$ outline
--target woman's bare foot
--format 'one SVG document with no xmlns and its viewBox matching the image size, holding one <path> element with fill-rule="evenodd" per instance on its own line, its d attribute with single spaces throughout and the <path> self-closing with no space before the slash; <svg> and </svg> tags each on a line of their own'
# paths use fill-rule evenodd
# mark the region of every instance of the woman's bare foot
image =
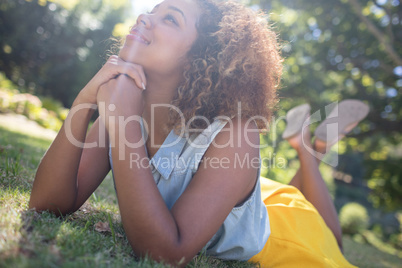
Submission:
<svg viewBox="0 0 402 268">
<path fill-rule="evenodd" d="M 309 128 L 310 106 L 307 104 L 303 104 L 289 110 L 286 115 L 287 126 L 283 134 L 282 133 L 282 138 L 287 140 L 293 148 L 299 151 L 307 146 L 311 147 L 311 138 Z"/>
<path fill-rule="evenodd" d="M 328 149 L 327 146 L 328 146 L 327 142 L 321 140 L 316 138 L 314 141 L 314 147 L 315 151 L 323 155 L 327 153 L 327 151 L 331 150 L 330 149 L 330 145 Z"/>
<path fill-rule="evenodd" d="M 336 139 L 332 140 L 331 142 L 327 142 L 322 140 L 318 138 L 315 138 L 314 143 L 314 150 L 322 155 L 324 155 L 330 151 L 331 147 L 337 143 L 340 140 L 348 133 L 359 124 L 357 123 L 353 123 L 345 128 L 342 132 L 337 135 Z"/>
<path fill-rule="evenodd" d="M 354 128 L 358 125 L 358 123 L 366 117 L 369 111 L 369 106 L 361 101 L 357 100 L 348 99 L 342 101 L 337 105 L 333 109 L 327 117 L 316 129 L 314 133 L 317 141 L 315 145 L 317 152 L 324 153 L 328 152 L 331 147 L 341 139 Z"/>
<path fill-rule="evenodd" d="M 301 131 L 293 136 L 287 139 L 289 143 L 295 150 L 299 152 L 304 151 L 308 148 L 312 149 L 311 138 L 311 136 L 309 128 L 309 115 L 307 115 L 307 117 L 304 122 Z"/>
</svg>

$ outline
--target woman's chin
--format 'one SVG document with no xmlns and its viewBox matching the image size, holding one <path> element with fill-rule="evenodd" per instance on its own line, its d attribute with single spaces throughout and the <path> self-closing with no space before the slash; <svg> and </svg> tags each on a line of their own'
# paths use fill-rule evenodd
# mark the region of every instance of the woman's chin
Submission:
<svg viewBox="0 0 402 268">
<path fill-rule="evenodd" d="M 127 53 L 124 52 L 123 48 L 119 51 L 118 56 L 118 57 L 127 62 L 130 62 L 132 61 L 129 61 L 128 56 L 127 58 Z"/>
<path fill-rule="evenodd" d="M 127 48 L 129 47 L 125 47 L 123 46 L 120 50 L 118 54 L 118 57 L 127 62 L 138 64 L 140 63 L 134 59 L 138 59 L 138 56 L 132 51 Z"/>
</svg>

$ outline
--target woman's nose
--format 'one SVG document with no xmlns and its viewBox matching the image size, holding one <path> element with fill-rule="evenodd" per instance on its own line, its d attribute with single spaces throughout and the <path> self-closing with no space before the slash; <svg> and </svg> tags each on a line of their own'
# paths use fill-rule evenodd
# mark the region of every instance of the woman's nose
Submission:
<svg viewBox="0 0 402 268">
<path fill-rule="evenodd" d="M 138 16 L 137 21 L 137 25 L 147 28 L 151 28 L 152 26 L 152 22 L 149 15 L 143 14 L 142 14 Z"/>
</svg>

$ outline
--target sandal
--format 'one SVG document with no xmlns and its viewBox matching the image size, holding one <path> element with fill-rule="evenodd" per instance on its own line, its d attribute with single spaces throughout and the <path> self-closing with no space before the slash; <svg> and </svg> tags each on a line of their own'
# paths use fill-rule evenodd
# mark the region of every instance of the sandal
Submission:
<svg viewBox="0 0 402 268">
<path fill-rule="evenodd" d="M 311 109 L 309 104 L 302 104 L 289 110 L 286 116 L 287 125 L 285 130 L 282 135 L 283 140 L 284 139 L 288 139 L 297 134 L 302 130 L 305 121 L 309 114 Z"/>
<path fill-rule="evenodd" d="M 316 129 L 314 133 L 317 139 L 327 143 L 328 145 L 332 145 L 342 138 L 354 128 L 360 121 L 366 117 L 369 111 L 369 106 L 361 101 L 357 100 L 348 99 L 348 100 L 341 101 L 338 105 L 337 104 L 327 117 Z"/>
</svg>

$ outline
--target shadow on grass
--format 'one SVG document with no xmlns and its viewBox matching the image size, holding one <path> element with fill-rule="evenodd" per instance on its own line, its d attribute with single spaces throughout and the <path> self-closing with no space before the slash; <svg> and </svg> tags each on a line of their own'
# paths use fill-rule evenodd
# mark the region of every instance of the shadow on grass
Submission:
<svg viewBox="0 0 402 268">
<path fill-rule="evenodd" d="M 114 193 L 113 183 L 111 177 L 105 180 L 86 204 L 73 214 L 63 217 L 58 217 L 48 212 L 37 213 L 33 210 L 28 210 L 28 202 L 35 172 L 41 158 L 52 141 L 10 131 L 0 126 L 0 225 L 5 222 L 7 233 L 2 237 L 0 232 L 0 247 L 3 239 L 6 246 L 0 253 L 0 267 L 131 267 L 170 267 L 146 258 L 138 260 L 135 256 L 125 236 L 119 215 Z M 250 264 L 242 262 L 228 262 L 204 256 L 196 256 L 187 267 L 254 267 Z M 108 223 L 109 229 L 103 230 L 96 230 L 97 223 Z"/>
<path fill-rule="evenodd" d="M 29 197 L 36 168 L 41 158 L 50 144 L 50 140 L 36 138 L 0 127 L 0 223 L 7 221 L 9 234 L 5 233 L 5 242 L 13 241 L 16 236 L 16 245 L 9 245 L 6 251 L 0 251 L 0 267 L 7 267 L 108 267 L 168 267 L 146 259 L 137 260 L 124 234 L 124 230 L 118 217 L 117 205 L 109 206 L 110 197 L 114 192 L 111 178 L 104 181 L 107 189 L 92 197 L 90 201 L 78 211 L 71 215 L 61 218 L 47 212 L 39 213 L 32 210 L 27 210 Z M 346 243 L 347 250 L 345 254 L 348 260 L 361 267 L 398 267 L 399 259 L 395 256 L 387 255 L 367 245 L 360 245 L 349 239 Z M 187 266 L 192 267 L 254 267 L 250 264 L 239 262 L 227 262 L 204 256 L 198 256 Z M 95 230 L 95 225 L 99 222 L 108 222 L 115 235 L 110 230 L 101 233 Z M 0 241 L 4 237 L 0 231 Z"/>
<path fill-rule="evenodd" d="M 113 229 L 114 235 L 108 230 L 96 230 L 96 225 L 100 222 L 104 223 L 111 219 L 110 214 L 106 211 L 99 210 L 94 208 L 89 205 L 85 205 L 78 211 L 73 214 L 62 217 L 58 217 L 51 213 L 47 212 L 43 212 L 39 213 L 33 210 L 23 210 L 20 215 L 21 219 L 20 231 L 20 238 L 17 246 L 5 260 L 5 267 L 51 267 L 55 266 L 88 267 L 116 267 L 125 266 L 136 261 L 128 242 L 125 237 L 121 224 L 115 220 L 111 220 L 111 229 Z"/>
<path fill-rule="evenodd" d="M 11 131 L 0 126 L 0 229 L 4 229 L 0 233 L 0 244 L 4 245 L 0 251 L 0 262 L 2 267 L 44 267 L 66 265 L 70 263 L 72 267 L 101 266 L 114 256 L 123 257 L 117 262 L 123 266 L 128 260 L 133 261 L 132 252 L 123 234 L 122 226 L 116 216 L 116 210 L 111 209 L 101 202 L 89 202 L 73 214 L 63 217 L 58 217 L 48 212 L 37 213 L 33 210 L 27 210 L 30 193 L 36 169 L 43 155 L 50 144 L 50 140 L 42 139 Z M 113 239 L 110 231 L 101 232 L 94 229 L 97 222 L 109 223 L 114 233 Z"/>
</svg>

